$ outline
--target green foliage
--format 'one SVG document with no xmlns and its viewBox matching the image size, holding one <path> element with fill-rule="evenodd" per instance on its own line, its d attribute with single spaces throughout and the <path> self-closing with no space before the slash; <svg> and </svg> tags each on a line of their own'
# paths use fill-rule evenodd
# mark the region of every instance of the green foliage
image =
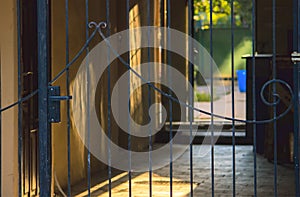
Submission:
<svg viewBox="0 0 300 197">
<path fill-rule="evenodd" d="M 218 27 L 226 27 L 230 26 L 231 22 L 231 0 L 212 0 L 212 22 L 213 26 Z M 251 26 L 252 2 L 247 0 L 236 0 L 233 2 L 234 16 L 234 22 L 236 27 L 242 26 L 247 27 Z M 196 22 L 200 22 L 201 29 L 208 29 L 210 22 L 210 0 L 194 0 L 194 19 Z"/>
<path fill-rule="evenodd" d="M 231 37 L 231 28 L 217 28 L 213 30 L 213 42 L 211 46 L 210 39 L 210 30 L 201 30 L 195 33 L 194 37 L 208 52 L 212 46 L 213 48 L 213 58 L 220 72 L 222 77 L 231 77 L 232 55 L 231 46 L 232 42 Z M 235 70 L 238 69 L 245 69 L 246 63 L 245 59 L 241 59 L 243 55 L 252 53 L 252 40 L 251 33 L 252 33 L 250 28 L 235 28 L 234 33 L 234 66 Z M 202 74 L 204 78 L 209 78 L 209 75 L 203 75 L 203 73 L 210 73 L 210 66 L 206 63 L 201 63 L 201 57 L 198 57 L 200 61 L 195 64 L 195 68 Z M 204 81 L 197 76 L 195 76 L 196 82 Z M 198 83 L 196 84 L 200 85 L 203 83 Z"/>
</svg>

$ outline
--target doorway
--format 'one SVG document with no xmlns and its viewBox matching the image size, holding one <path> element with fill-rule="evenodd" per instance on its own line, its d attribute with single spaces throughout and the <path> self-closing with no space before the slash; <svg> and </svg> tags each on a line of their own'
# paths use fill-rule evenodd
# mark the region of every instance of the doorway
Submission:
<svg viewBox="0 0 300 197">
<path fill-rule="evenodd" d="M 20 128 L 22 131 L 19 140 L 22 140 L 22 143 L 19 143 L 20 154 L 22 155 L 20 163 L 21 165 L 21 196 L 33 196 L 38 195 L 39 191 L 38 186 L 39 183 L 38 156 L 38 95 L 37 94 L 21 104 L 21 109 L 22 113 L 20 118 L 22 123 Z M 23 0 L 21 3 L 21 44 L 21 68 L 20 73 L 21 81 L 21 85 L 20 89 L 22 98 L 27 96 L 38 88 L 38 70 L 37 55 L 38 57 L 37 48 L 37 0 L 30 1 L 28 0 Z"/>
</svg>

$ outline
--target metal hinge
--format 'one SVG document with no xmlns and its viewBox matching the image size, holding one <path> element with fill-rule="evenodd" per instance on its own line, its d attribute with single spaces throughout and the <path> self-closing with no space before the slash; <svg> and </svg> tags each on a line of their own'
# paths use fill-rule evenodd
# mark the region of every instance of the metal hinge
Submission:
<svg viewBox="0 0 300 197">
<path fill-rule="evenodd" d="M 47 120 L 51 123 L 57 123 L 61 121 L 60 110 L 60 101 L 63 100 L 68 100 L 72 99 L 72 96 L 60 96 L 60 87 L 58 86 L 49 86 L 48 89 L 49 101 L 48 108 L 49 116 L 49 120 Z"/>
<path fill-rule="evenodd" d="M 294 51 L 291 55 L 291 61 L 295 64 L 299 62 L 300 62 L 300 53 L 299 53 L 295 51 L 295 53 Z"/>
</svg>

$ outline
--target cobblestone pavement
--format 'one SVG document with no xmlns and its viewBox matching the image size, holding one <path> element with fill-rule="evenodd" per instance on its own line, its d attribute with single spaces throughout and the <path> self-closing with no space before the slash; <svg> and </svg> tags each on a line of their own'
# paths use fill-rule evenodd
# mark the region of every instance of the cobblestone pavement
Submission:
<svg viewBox="0 0 300 197">
<path fill-rule="evenodd" d="M 215 196 L 232 196 L 233 185 L 232 170 L 232 146 L 225 146 L 217 145 L 214 150 L 214 183 L 214 188 Z M 236 196 L 253 196 L 254 192 L 254 184 L 253 155 L 252 146 L 236 146 L 235 160 L 236 171 L 235 175 L 236 189 Z M 209 153 L 203 157 L 199 156 L 200 145 L 193 145 L 193 188 L 194 196 L 211 196 L 211 154 Z M 190 169 L 189 158 L 190 152 L 188 151 L 173 163 L 173 196 L 190 196 Z M 265 197 L 270 196 L 274 196 L 274 164 L 266 160 L 263 156 L 257 155 L 257 195 Z M 278 165 L 278 196 L 295 196 L 294 191 L 294 173 L 292 165 Z M 161 197 L 166 196 L 170 196 L 170 168 L 167 166 L 153 172 L 152 187 L 152 196 L 156 196 Z M 133 173 L 132 186 L 132 196 L 139 197 L 149 196 L 149 177 L 147 172 L 145 173 Z M 113 185 L 112 196 L 121 197 L 128 196 L 128 177 L 125 173 L 123 177 L 113 181 Z M 92 194 L 94 196 L 108 196 L 107 190 L 107 186 L 99 189 Z"/>
</svg>

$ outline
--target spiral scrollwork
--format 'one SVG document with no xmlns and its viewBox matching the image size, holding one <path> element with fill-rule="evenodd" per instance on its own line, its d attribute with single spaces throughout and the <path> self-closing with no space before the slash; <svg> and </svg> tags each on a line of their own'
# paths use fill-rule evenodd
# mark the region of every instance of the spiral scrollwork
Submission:
<svg viewBox="0 0 300 197">
<path fill-rule="evenodd" d="M 191 46 L 198 46 L 197 51 L 203 51 L 204 63 L 210 65 L 214 62 L 204 48 L 196 41 L 180 32 L 170 29 L 155 27 L 143 27 L 136 29 L 127 30 L 108 37 L 103 34 L 102 30 L 108 26 L 105 22 L 96 23 L 91 21 L 88 28 L 96 28 L 94 29 L 91 39 L 97 31 L 103 40 L 93 49 L 88 53 L 88 65 L 85 59 L 79 69 L 75 79 L 73 92 L 74 96 L 73 103 L 73 112 L 76 127 L 84 143 L 87 143 L 86 131 L 87 121 L 93 129 L 91 133 L 91 152 L 99 159 L 105 163 L 108 163 L 107 146 L 111 145 L 111 165 L 119 169 L 128 170 L 128 163 L 127 159 L 128 151 L 111 142 L 104 132 L 100 124 L 95 111 L 95 89 L 102 74 L 107 66 L 115 59 L 119 59 L 126 68 L 139 80 L 141 80 L 141 84 L 145 84 L 159 93 L 176 103 L 180 104 L 181 108 L 185 108 L 202 113 L 226 120 L 236 121 L 253 124 L 263 124 L 275 121 L 287 114 L 291 109 L 293 105 L 294 94 L 289 84 L 283 80 L 277 79 L 273 79 L 266 82 L 263 86 L 260 92 L 260 96 L 264 104 L 273 107 L 279 104 L 282 99 L 278 93 L 272 92 L 273 101 L 271 103 L 264 95 L 268 86 L 280 83 L 285 86 L 291 96 L 286 110 L 274 118 L 265 120 L 244 120 L 227 117 L 201 110 L 186 102 L 184 96 L 176 98 L 155 86 L 154 83 L 161 83 L 171 87 L 175 93 L 188 94 L 191 88 L 188 88 L 188 92 L 180 92 L 187 89 L 180 86 L 187 82 L 184 75 L 181 80 L 179 72 L 177 78 L 173 79 L 173 83 L 169 84 L 161 81 L 157 82 L 156 78 L 150 79 L 146 79 L 145 74 L 140 73 L 124 60 L 121 55 L 129 51 L 147 47 L 154 48 L 162 48 L 176 53 L 189 60 L 193 65 L 196 60 L 194 58 L 186 57 L 186 51 L 182 50 L 182 46 L 186 45 L 187 40 Z M 148 137 L 147 127 L 154 128 L 154 125 L 138 125 L 130 117 L 126 108 L 128 101 L 127 99 L 121 105 L 116 106 L 118 109 L 112 107 L 113 115 L 117 113 L 121 114 L 120 109 L 124 112 L 118 124 L 125 132 L 128 127 L 127 120 L 131 121 L 130 135 L 141 137 Z M 169 46 L 160 45 L 152 40 L 150 42 L 146 39 L 142 39 L 138 45 L 134 46 L 129 45 L 129 35 L 133 34 L 137 31 L 149 39 L 154 39 L 148 34 L 158 35 L 162 32 L 167 31 L 172 33 L 172 37 L 176 38 L 176 42 L 169 49 Z M 143 171 L 148 169 L 148 165 L 140 161 L 148 159 L 148 153 L 131 152 L 132 157 L 132 161 L 136 161 L 130 170 L 137 171 Z M 169 161 L 162 161 L 158 158 L 165 154 L 169 154 L 169 145 L 165 145 L 159 149 L 152 152 L 155 165 L 154 169 L 166 165 Z M 172 158 L 175 159 L 188 148 L 195 134 L 194 132 L 191 137 L 174 136 L 172 143 L 178 143 L 182 148 L 182 142 L 185 146 Z M 216 140 L 221 132 L 221 127 L 211 127 L 207 129 L 215 132 Z M 87 80 L 87 76 L 91 79 L 90 83 L 89 92 L 82 86 L 83 82 Z M 126 79 L 121 77 L 118 83 L 122 91 L 127 89 L 121 85 L 126 84 Z M 118 102 L 118 90 L 112 94 L 112 104 Z M 149 109 L 149 115 L 151 119 L 155 116 L 152 109 L 156 107 L 152 105 Z M 165 70 L 171 69 L 170 65 L 152 64 L 154 66 L 165 67 Z M 85 108 L 87 101 L 91 104 L 89 109 Z M 90 119 L 85 118 L 87 113 L 91 114 Z M 154 129 L 150 136 L 161 128 Z M 176 71 L 174 71 L 172 76 L 176 76 Z M 99 149 L 99 143 L 101 140 L 101 149 Z M 94 71 L 88 73 L 86 69 Z M 87 93 L 92 96 L 86 98 Z M 206 136 L 203 143 L 207 142 Z M 122 95 L 127 94 L 126 90 Z M 200 154 L 205 154 L 206 150 Z M 108 48 L 110 52 L 108 56 Z M 213 65 L 218 70 L 214 63 Z M 125 121 L 122 122 L 122 117 Z"/>
<path fill-rule="evenodd" d="M 261 99 L 265 105 L 274 107 L 276 106 L 282 101 L 282 97 L 276 92 L 272 92 L 273 100 L 274 101 L 270 101 L 266 98 L 264 93 L 267 91 L 267 87 L 272 85 L 281 84 L 287 89 L 290 95 L 290 97 L 288 105 L 285 111 L 272 119 L 272 121 L 278 120 L 279 119 L 287 114 L 291 109 L 293 105 L 294 95 L 293 91 L 291 87 L 287 82 L 280 79 L 271 79 L 264 84 L 261 89 L 260 94 Z M 272 90 L 272 91 L 276 90 L 273 85 Z M 257 121 L 257 123 L 261 122 L 263 121 Z"/>
</svg>

